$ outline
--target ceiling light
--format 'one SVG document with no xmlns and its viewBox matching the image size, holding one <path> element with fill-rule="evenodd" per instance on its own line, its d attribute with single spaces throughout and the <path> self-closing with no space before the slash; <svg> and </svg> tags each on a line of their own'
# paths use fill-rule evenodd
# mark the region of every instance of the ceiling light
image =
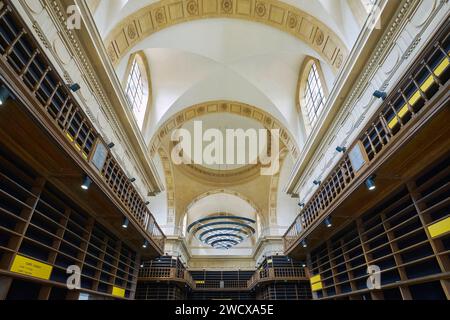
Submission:
<svg viewBox="0 0 450 320">
<path fill-rule="evenodd" d="M 145 205 L 149 205 L 150 203 L 151 202 L 147 201 L 146 200 Z"/>
<path fill-rule="evenodd" d="M 83 180 L 83 182 L 81 186 L 82 189 L 84 190 L 88 190 L 92 182 L 92 180 L 86 175 Z"/>
<path fill-rule="evenodd" d="M 2 105 L 6 102 L 10 95 L 10 93 L 8 89 L 4 86 L 1 86 L 0 89 L 0 105 Z"/>
<path fill-rule="evenodd" d="M 130 178 L 129 181 L 132 183 L 136 181 L 137 180 L 133 177 L 134 178 Z"/>
<path fill-rule="evenodd" d="M 332 226 L 331 218 L 330 217 L 326 217 L 328 218 L 325 218 L 324 223 L 325 224 L 327 228 L 331 228 Z"/>
<path fill-rule="evenodd" d="M 307 247 L 307 243 L 306 239 L 303 239 L 301 242 L 302 247 L 305 248 Z"/>
<path fill-rule="evenodd" d="M 147 248 L 149 244 L 147 240 L 145 240 L 142 246 L 142 248 Z"/>
<path fill-rule="evenodd" d="M 379 90 L 375 90 L 373 94 L 373 96 L 379 99 L 385 100 L 387 96 L 387 93 Z"/>
<path fill-rule="evenodd" d="M 374 180 L 374 176 L 372 176 L 368 178 L 365 182 L 365 184 L 366 186 L 369 191 L 372 191 L 376 189 L 375 181 Z"/>
<path fill-rule="evenodd" d="M 313 184 L 318 185 L 322 184 L 321 183 L 321 181 L 319 180 L 315 180 L 314 179 Z"/>
<path fill-rule="evenodd" d="M 106 146 L 110 149 L 111 149 L 116 145 L 112 142 L 110 143 Z"/>
<path fill-rule="evenodd" d="M 304 208 L 305 204 L 304 202 L 300 202 L 302 203 L 298 203 L 298 205 L 300 208 Z"/>
<path fill-rule="evenodd" d="M 338 152 L 342 152 L 342 153 L 346 152 L 346 147 L 342 147 L 338 146 L 337 148 L 336 146 L 336 151 Z"/>
<path fill-rule="evenodd" d="M 122 226 L 124 229 L 128 228 L 129 223 L 129 219 L 125 217 L 123 221 Z"/>
</svg>

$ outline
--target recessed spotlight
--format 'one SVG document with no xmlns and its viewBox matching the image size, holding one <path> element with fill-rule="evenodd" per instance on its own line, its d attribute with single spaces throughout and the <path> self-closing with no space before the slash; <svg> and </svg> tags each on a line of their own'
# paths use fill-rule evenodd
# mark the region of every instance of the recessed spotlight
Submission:
<svg viewBox="0 0 450 320">
<path fill-rule="evenodd" d="M 147 240 L 145 240 L 142 246 L 142 248 L 147 248 L 149 244 Z"/>
</svg>

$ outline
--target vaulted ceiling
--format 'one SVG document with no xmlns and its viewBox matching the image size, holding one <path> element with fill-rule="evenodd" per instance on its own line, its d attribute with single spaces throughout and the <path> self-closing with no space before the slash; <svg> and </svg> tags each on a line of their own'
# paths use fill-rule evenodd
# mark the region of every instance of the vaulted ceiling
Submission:
<svg viewBox="0 0 450 320">
<path fill-rule="evenodd" d="M 145 55 L 150 73 L 151 101 L 143 135 L 165 182 L 165 192 L 157 196 L 151 205 L 153 212 L 168 233 L 175 233 L 182 225 L 184 216 L 188 214 L 187 222 L 213 214 L 212 206 L 221 212 L 236 213 L 240 203 L 247 203 L 247 208 L 259 208 L 244 214 L 255 217 L 259 215 L 264 228 L 286 228 L 296 211 L 296 200 L 283 195 L 283 189 L 295 159 L 306 140 L 306 131 L 298 104 L 298 86 L 299 74 L 306 57 L 315 57 L 320 63 L 328 89 L 332 88 L 338 72 L 356 40 L 361 27 L 354 6 L 359 0 L 284 0 L 162 0 L 87 0 L 118 77 L 125 83 L 130 56 L 139 51 Z M 281 171 L 270 177 L 254 174 L 252 166 L 224 168 L 220 166 L 204 167 L 175 166 L 170 159 L 172 145 L 169 140 L 171 130 L 182 127 L 192 130 L 193 119 L 201 119 L 206 127 L 224 128 L 233 125 L 245 128 L 277 127 L 283 130 L 282 146 L 283 154 Z M 220 190 L 242 196 L 211 196 L 197 200 L 203 195 Z M 216 114 L 205 116 L 209 111 Z"/>
</svg>

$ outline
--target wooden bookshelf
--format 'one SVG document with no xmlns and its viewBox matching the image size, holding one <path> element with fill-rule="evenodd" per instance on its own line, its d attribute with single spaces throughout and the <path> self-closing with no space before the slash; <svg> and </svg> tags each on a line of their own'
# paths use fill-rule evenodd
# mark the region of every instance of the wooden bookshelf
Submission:
<svg viewBox="0 0 450 320">
<path fill-rule="evenodd" d="M 76 100 L 68 86 L 47 57 L 37 41 L 9 0 L 3 0 L 4 4 L 0 10 L 0 59 L 1 75 L 4 82 L 29 112 L 50 134 L 64 150 L 68 152 L 79 165 L 83 167 L 93 181 L 104 190 L 129 219 L 147 237 L 150 244 L 155 247 L 159 254 L 163 253 L 165 237 L 143 199 L 123 170 L 103 139 L 94 127 L 90 119 Z M 98 158 L 99 150 L 106 155 L 104 161 Z"/>
<path fill-rule="evenodd" d="M 0 275 L 2 286 L 0 299 L 20 298 L 31 299 L 51 299 L 57 296 L 69 299 L 77 298 L 81 291 L 98 297 L 102 296 L 112 298 L 114 287 L 124 289 L 122 298 L 133 298 L 136 284 L 140 257 L 136 252 L 114 235 L 54 186 L 38 175 L 34 173 L 23 163 L 0 149 Z M 35 263 L 40 263 L 51 269 L 48 279 L 13 271 L 13 266 L 18 257 L 29 259 Z M 67 268 L 72 265 L 77 265 L 81 270 L 81 290 L 69 291 L 65 285 L 68 277 Z M 59 294 L 52 294 L 53 289 Z M 23 292 L 17 289 L 24 287 Z"/>
<path fill-rule="evenodd" d="M 420 118 L 430 113 L 433 99 L 447 90 L 450 76 L 450 24 L 448 20 L 434 37 L 388 96 L 356 140 L 350 146 L 343 156 L 310 199 L 301 210 L 296 218 L 283 237 L 285 248 L 285 254 L 290 254 L 298 246 L 300 241 L 326 217 L 334 207 L 353 191 L 361 176 L 388 153 L 399 140 L 420 121 Z M 354 168 L 354 164 L 351 159 L 354 154 L 358 154 L 358 168 Z"/>
<path fill-rule="evenodd" d="M 372 208 L 350 223 L 343 229 L 309 253 L 308 262 L 312 277 L 320 275 L 320 289 L 314 292 L 315 298 L 322 299 L 348 298 L 355 299 L 450 299 L 450 233 L 444 229 L 441 233 L 432 234 L 433 226 L 450 218 L 450 155 L 428 168 L 405 184 Z M 381 271 L 381 290 L 371 290 L 367 288 L 367 269 L 369 265 L 377 265 Z"/>
</svg>

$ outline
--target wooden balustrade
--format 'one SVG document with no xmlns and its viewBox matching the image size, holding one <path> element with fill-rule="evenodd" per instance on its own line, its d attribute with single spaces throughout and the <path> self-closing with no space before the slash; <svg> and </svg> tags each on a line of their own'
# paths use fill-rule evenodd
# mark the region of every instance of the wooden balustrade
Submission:
<svg viewBox="0 0 450 320">
<path fill-rule="evenodd" d="M 304 281 L 308 280 L 306 275 L 305 268 L 297 267 L 283 267 L 267 268 L 255 271 L 250 280 L 220 280 L 194 281 L 188 270 L 175 267 L 163 267 L 145 266 L 139 269 L 139 281 L 158 281 L 165 280 L 186 282 L 192 289 L 203 290 L 223 290 L 221 289 L 232 290 L 240 289 L 249 290 L 257 284 L 261 282 L 274 281 L 297 281 Z"/>
</svg>

